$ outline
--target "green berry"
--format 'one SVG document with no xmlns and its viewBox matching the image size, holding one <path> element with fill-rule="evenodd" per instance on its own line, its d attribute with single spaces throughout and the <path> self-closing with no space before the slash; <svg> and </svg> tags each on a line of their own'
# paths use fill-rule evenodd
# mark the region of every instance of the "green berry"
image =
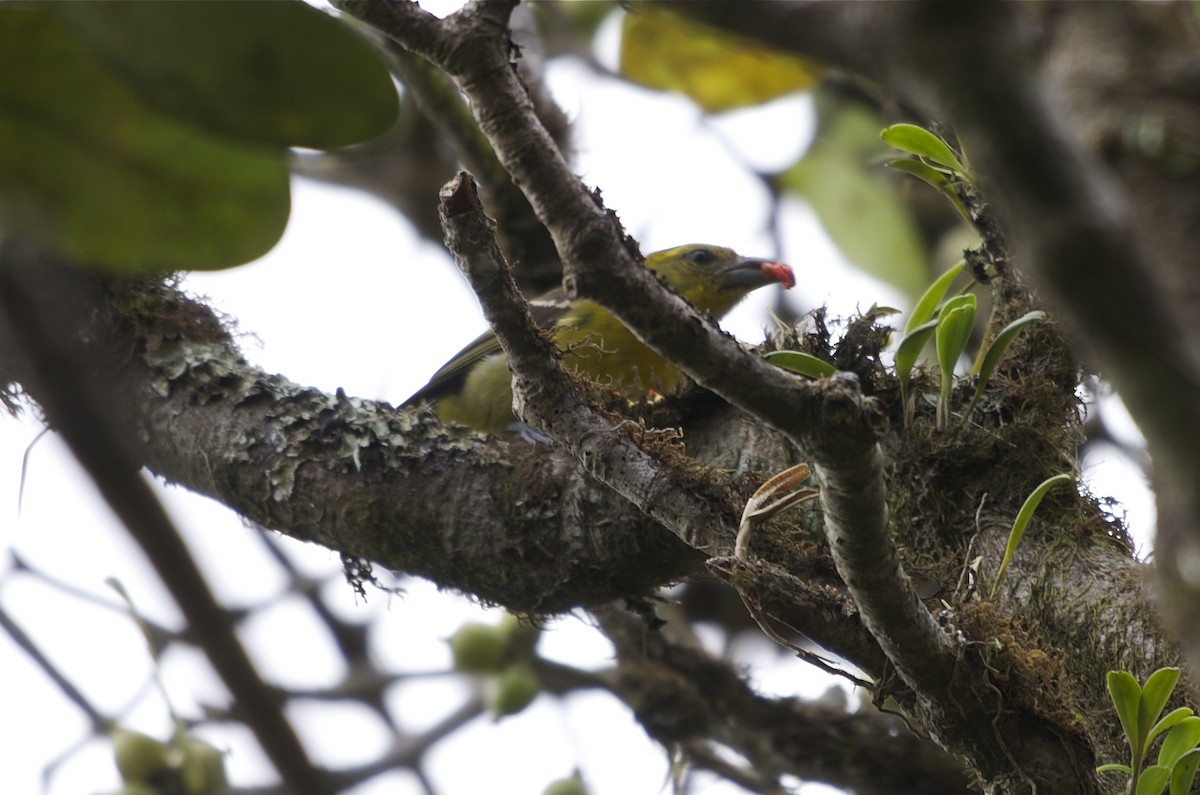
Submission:
<svg viewBox="0 0 1200 795">
<path fill-rule="evenodd" d="M 549 784 L 543 791 L 542 795 L 587 795 L 587 791 L 582 778 L 578 771 L 570 776 L 555 780 Z"/>
<path fill-rule="evenodd" d="M 534 673 L 522 667 L 513 667 L 506 670 L 492 682 L 488 700 L 489 708 L 497 718 L 517 714 L 526 708 L 536 697 L 540 691 L 540 682 Z"/>
<path fill-rule="evenodd" d="M 508 661 L 508 632 L 501 627 L 475 623 L 467 623 L 460 627 L 448 640 L 453 656 L 455 669 L 471 673 L 486 674 L 499 673 L 504 669 Z"/>
<path fill-rule="evenodd" d="M 166 745 L 145 734 L 116 727 L 110 733 L 114 748 L 114 757 L 123 780 L 127 783 L 145 783 L 169 765 Z"/>
</svg>

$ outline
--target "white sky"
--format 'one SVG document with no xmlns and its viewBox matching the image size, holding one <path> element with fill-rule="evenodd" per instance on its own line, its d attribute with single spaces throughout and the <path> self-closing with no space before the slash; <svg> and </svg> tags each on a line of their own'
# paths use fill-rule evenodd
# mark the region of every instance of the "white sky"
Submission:
<svg viewBox="0 0 1200 795">
<path fill-rule="evenodd" d="M 298 181 L 291 222 L 281 245 L 257 263 L 222 273 L 192 275 L 186 284 L 238 320 L 249 360 L 303 384 L 398 403 L 423 384 L 431 373 L 484 327 L 473 297 L 441 248 L 421 240 L 391 208 L 360 193 Z M 594 77 L 582 64 L 565 59 L 551 65 L 549 84 L 578 129 L 576 170 L 595 186 L 647 251 L 687 242 L 718 242 L 748 255 L 781 256 L 797 271 L 799 300 L 806 307 L 826 301 L 836 316 L 873 304 L 904 305 L 897 292 L 847 266 L 802 203 L 788 202 L 782 217 L 785 251 L 775 252 L 762 222 L 768 197 L 730 153 L 765 169 L 789 164 L 808 145 L 814 120 L 808 98 L 794 97 L 708 122 L 687 102 Z M 482 721 L 456 734 L 433 755 L 431 773 L 445 795 L 498 791 L 535 792 L 579 763 L 594 795 L 656 795 L 667 781 L 667 762 L 621 705 L 602 695 L 578 695 L 561 707 L 548 697 L 499 726 Z M 121 579 L 144 615 L 178 626 L 178 614 L 136 549 L 56 438 L 50 434 L 32 449 L 21 514 L 16 509 L 23 454 L 40 427 L 28 416 L 24 422 L 0 417 L 0 536 L 7 552 L 111 604 L 117 601 L 102 583 L 109 577 Z M 135 704 L 126 723 L 164 737 L 168 720 L 160 699 L 144 692 L 150 672 L 143 642 L 127 616 L 70 598 L 26 574 L 14 575 L 12 558 L 0 556 L 0 602 L 98 706 L 114 714 Z M 83 721 L 20 650 L 0 632 L 0 792 L 38 793 L 42 768 L 87 733 Z M 444 638 L 466 619 L 480 620 L 481 611 L 464 600 L 417 582 L 402 600 L 374 595 L 364 606 L 342 585 L 326 592 L 344 615 L 377 622 L 377 658 L 398 671 L 432 671 L 450 664 Z M 177 489 L 159 488 L 222 600 L 256 606 L 277 599 L 285 583 L 252 531 L 219 505 Z M 242 636 L 270 679 L 291 684 L 328 685 L 340 672 L 340 663 L 305 606 L 286 599 L 256 618 Z M 382 734 L 369 716 L 304 705 L 294 713 L 317 761 L 346 764 L 363 761 L 382 750 Z M 1096 493 L 1119 495 L 1142 539 L 1153 521 L 1152 506 L 1137 474 L 1116 451 L 1101 451 L 1088 462 Z M 197 703 L 223 703 L 224 690 L 197 655 L 177 652 L 163 672 L 176 710 L 193 715 Z M 117 790 L 118 782 L 108 746 L 96 741 L 59 771 L 47 792 L 64 795 Z M 775 694 L 816 696 L 827 684 L 793 661 L 752 648 L 741 650 L 758 686 Z M 461 691 L 450 681 L 419 678 L 393 694 L 406 725 L 419 729 L 452 710 Z M 541 649 L 568 663 L 600 665 L 611 655 L 606 641 L 577 618 L 553 622 Z M 237 784 L 264 783 L 264 762 L 232 731 L 206 735 L 231 752 L 227 766 Z M 770 292 L 762 289 L 722 325 L 748 342 L 761 339 Z M 336 554 L 311 546 L 288 544 L 289 555 L 308 572 L 328 574 L 339 570 Z M 399 775 L 360 789 L 360 793 L 418 793 L 416 782 Z M 604 125 L 605 118 L 646 119 L 646 126 Z M 614 61 L 612 25 L 599 55 Z M 715 781 L 702 790 L 710 795 L 739 791 Z"/>
</svg>

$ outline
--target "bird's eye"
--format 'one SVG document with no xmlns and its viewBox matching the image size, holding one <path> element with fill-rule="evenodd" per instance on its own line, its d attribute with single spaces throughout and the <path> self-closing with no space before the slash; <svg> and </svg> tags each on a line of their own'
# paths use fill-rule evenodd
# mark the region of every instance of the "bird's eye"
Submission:
<svg viewBox="0 0 1200 795">
<path fill-rule="evenodd" d="M 702 266 L 707 266 L 713 264 L 716 260 L 716 256 L 714 252 L 705 248 L 698 248 L 690 251 L 685 254 L 683 258 L 691 263 Z"/>
</svg>

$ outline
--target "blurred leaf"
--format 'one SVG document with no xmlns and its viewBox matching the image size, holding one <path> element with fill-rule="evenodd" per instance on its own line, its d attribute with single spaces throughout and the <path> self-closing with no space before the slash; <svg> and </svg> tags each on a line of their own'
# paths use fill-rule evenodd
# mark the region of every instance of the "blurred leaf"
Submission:
<svg viewBox="0 0 1200 795">
<path fill-rule="evenodd" d="M 543 790 L 542 795 L 588 795 L 588 791 L 582 778 L 579 772 L 575 771 L 571 776 L 559 779 L 552 782 Z"/>
<path fill-rule="evenodd" d="M 953 152 L 943 140 L 929 131 L 919 126 L 906 123 L 898 123 L 885 128 L 881 134 L 882 140 L 895 148 L 929 159 L 935 163 L 953 171 L 961 176 L 965 176 L 966 170 Z"/>
<path fill-rule="evenodd" d="M 805 197 L 830 237 L 848 259 L 866 272 L 898 287 L 910 295 L 919 295 L 927 280 L 925 249 L 913 218 L 905 204 L 885 181 L 870 173 L 864 161 L 827 142 L 834 140 L 832 136 L 819 142 L 802 159 L 779 177 L 782 187 Z"/>
<path fill-rule="evenodd" d="M 764 358 L 782 368 L 812 378 L 828 377 L 837 371 L 835 366 L 815 356 L 801 351 L 782 350 L 767 353 Z"/>
<path fill-rule="evenodd" d="M 23 77 L 0 81 L 0 224 L 22 223 L 33 212 L 53 237 L 48 243 L 81 263 L 105 272 L 122 274 L 230 267 L 259 257 L 276 243 L 286 224 L 290 206 L 288 173 L 282 150 L 241 145 L 215 140 L 190 127 L 157 115 L 141 104 L 62 32 L 55 20 L 41 11 L 0 7 L 0 73 Z"/>
<path fill-rule="evenodd" d="M 620 72 L 627 80 L 649 88 L 686 94 L 707 112 L 717 112 L 764 103 L 790 93 L 809 89 L 819 81 L 823 68 L 811 61 L 770 49 L 660 8 L 646 8 L 625 15 L 620 52 Z"/>
<path fill-rule="evenodd" d="M 341 147 L 376 137 L 390 129 L 398 114 L 398 96 L 387 69 L 374 47 L 335 19 L 301 2 L 239 2 L 235 0 L 214 0 L 165 3 L 111 0 L 103 3 L 57 3 L 46 6 L 80 44 L 131 88 L 140 99 L 164 114 L 192 122 L 212 131 L 263 143 L 314 148 Z"/>
<path fill-rule="evenodd" d="M 506 670 L 488 684 L 487 703 L 490 710 L 497 719 L 517 714 L 529 706 L 541 691 L 541 682 L 533 672 L 523 667 L 516 666 Z"/>
<path fill-rule="evenodd" d="M 560 53 L 565 49 L 570 49 L 592 39 L 603 22 L 612 14 L 624 14 L 615 2 L 598 2 L 594 0 L 590 2 L 532 3 L 527 5 L 538 24 L 539 30 L 549 52 Z"/>
</svg>

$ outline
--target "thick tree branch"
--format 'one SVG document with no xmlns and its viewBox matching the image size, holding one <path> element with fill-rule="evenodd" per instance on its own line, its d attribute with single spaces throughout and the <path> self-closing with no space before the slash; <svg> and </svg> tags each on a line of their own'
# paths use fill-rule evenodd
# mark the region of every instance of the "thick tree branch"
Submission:
<svg viewBox="0 0 1200 795">
<path fill-rule="evenodd" d="M 78 337 L 90 341 L 91 387 L 119 411 L 125 437 L 136 441 L 139 460 L 164 477 L 219 500 L 260 525 L 431 579 L 521 611 L 552 612 L 650 590 L 700 568 L 704 558 L 613 493 L 598 488 L 569 455 L 540 446 L 485 441 L 467 431 L 444 428 L 431 413 L 399 412 L 385 403 L 323 394 L 247 365 L 212 312 L 168 288 L 148 282 L 100 284 L 66 273 L 70 294 L 60 305 L 77 307 Z M 40 400 L 46 388 L 13 354 L 14 338 L 0 335 L 0 371 L 20 381 L 30 396 Z M 731 530 L 724 539 L 704 528 L 694 542 L 720 550 L 732 544 Z M 597 534 L 594 517 L 606 516 L 607 530 Z"/>
</svg>

